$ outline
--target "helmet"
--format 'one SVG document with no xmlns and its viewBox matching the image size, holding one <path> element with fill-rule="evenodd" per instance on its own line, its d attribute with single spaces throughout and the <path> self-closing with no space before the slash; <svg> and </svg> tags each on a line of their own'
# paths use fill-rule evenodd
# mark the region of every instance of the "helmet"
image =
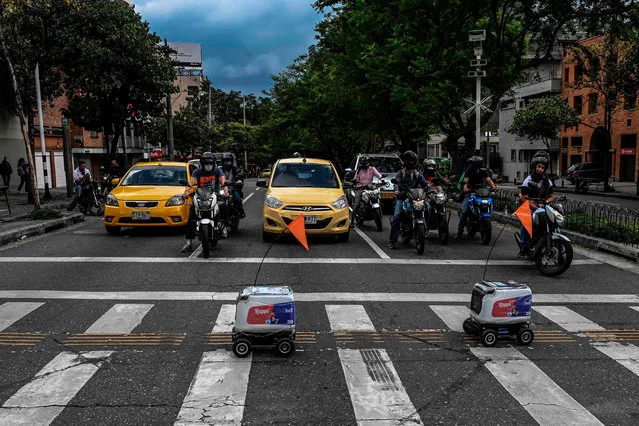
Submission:
<svg viewBox="0 0 639 426">
<path fill-rule="evenodd" d="M 405 168 L 410 170 L 415 168 L 416 167 L 418 162 L 418 158 L 417 154 L 412 151 L 408 150 L 402 154 L 401 159 L 403 163 Z"/>
<path fill-rule="evenodd" d="M 200 163 L 203 168 L 207 171 L 211 171 L 216 165 L 216 163 L 214 155 L 210 152 L 205 152 L 200 158 Z"/>
<path fill-rule="evenodd" d="M 360 159 L 359 164 L 359 168 L 362 169 L 368 168 L 370 164 L 369 163 L 369 157 L 367 156 L 362 156 Z"/>
<path fill-rule="evenodd" d="M 223 168 L 230 168 L 233 166 L 234 158 L 233 154 L 228 152 L 222 154 L 222 160 L 221 158 Z"/>
<path fill-rule="evenodd" d="M 539 164 L 543 164 L 545 168 L 547 168 L 549 163 L 549 159 L 547 153 L 543 151 L 537 151 L 534 155 L 531 161 L 531 169 L 535 170 L 537 165 Z"/>
<path fill-rule="evenodd" d="M 483 158 L 480 156 L 473 156 L 469 158 L 470 163 L 472 168 L 476 169 L 480 169 L 482 167 L 483 163 Z"/>
<path fill-rule="evenodd" d="M 427 158 L 429 159 L 425 159 L 423 163 L 423 167 L 425 172 L 433 172 L 433 173 L 438 169 L 437 164 L 434 159 Z"/>
</svg>

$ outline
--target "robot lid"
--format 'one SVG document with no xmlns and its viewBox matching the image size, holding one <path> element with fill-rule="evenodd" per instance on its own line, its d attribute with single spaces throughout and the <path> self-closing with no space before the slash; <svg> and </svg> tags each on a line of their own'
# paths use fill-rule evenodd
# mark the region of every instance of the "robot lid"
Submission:
<svg viewBox="0 0 639 426">
<path fill-rule="evenodd" d="M 291 288 L 287 286 L 248 286 L 243 289 L 240 293 L 239 298 L 244 299 L 252 295 L 277 296 L 288 296 L 294 294 Z"/>
</svg>

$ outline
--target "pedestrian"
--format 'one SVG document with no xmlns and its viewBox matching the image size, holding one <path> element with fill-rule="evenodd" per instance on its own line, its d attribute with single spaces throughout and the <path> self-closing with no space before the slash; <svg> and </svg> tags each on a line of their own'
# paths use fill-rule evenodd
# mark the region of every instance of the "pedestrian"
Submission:
<svg viewBox="0 0 639 426">
<path fill-rule="evenodd" d="M 7 159 L 6 155 L 3 160 L 0 164 L 0 175 L 2 175 L 3 185 L 8 188 L 10 184 L 10 181 L 11 175 L 13 171 L 12 167 Z"/>
<path fill-rule="evenodd" d="M 21 180 L 17 190 L 18 194 L 24 186 L 25 190 L 25 193 L 29 194 L 30 188 L 29 163 L 25 159 L 21 157 L 18 161 L 17 166 L 17 173 Z"/>
</svg>

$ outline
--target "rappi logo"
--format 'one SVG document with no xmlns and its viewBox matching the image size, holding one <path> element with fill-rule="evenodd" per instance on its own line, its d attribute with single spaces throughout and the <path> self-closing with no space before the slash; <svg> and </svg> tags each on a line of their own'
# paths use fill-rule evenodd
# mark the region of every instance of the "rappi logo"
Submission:
<svg viewBox="0 0 639 426">
<path fill-rule="evenodd" d="M 272 315 L 274 318 L 273 305 L 263 305 L 261 306 L 256 306 L 251 308 L 248 313 L 247 322 L 250 324 L 266 324 L 268 319 L 269 323 L 272 323 L 270 322 Z"/>
<path fill-rule="evenodd" d="M 249 309 L 247 317 L 247 324 L 285 324 L 287 325 L 294 324 L 294 320 L 295 316 L 293 303 L 284 303 L 280 304 L 255 306 Z"/>
<path fill-rule="evenodd" d="M 496 302 L 493 306 L 492 315 L 494 317 L 513 317 L 526 316 L 530 315 L 531 305 L 531 296 L 521 297 L 501 300 Z"/>
</svg>

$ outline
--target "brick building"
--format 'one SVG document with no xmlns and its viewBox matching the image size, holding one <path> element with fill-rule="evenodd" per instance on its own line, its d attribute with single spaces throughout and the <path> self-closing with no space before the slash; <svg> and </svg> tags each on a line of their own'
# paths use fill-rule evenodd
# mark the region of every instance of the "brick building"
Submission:
<svg viewBox="0 0 639 426">
<path fill-rule="evenodd" d="M 562 97 L 574 108 L 581 113 L 581 121 L 587 125 L 581 124 L 571 128 L 561 129 L 560 136 L 560 169 L 563 173 L 570 165 L 586 161 L 591 161 L 603 164 L 607 161 L 607 170 L 614 181 L 636 182 L 638 175 L 637 133 L 639 135 L 639 112 L 637 108 L 637 99 L 621 99 L 618 107 L 612 118 L 611 134 L 609 138 L 604 127 L 604 109 L 601 98 L 602 94 L 588 87 L 579 88 L 577 84 L 581 76 L 581 67 L 569 51 L 564 56 L 562 63 L 563 71 Z M 587 46 L 601 41 L 603 37 L 591 37 L 580 42 Z"/>
</svg>

